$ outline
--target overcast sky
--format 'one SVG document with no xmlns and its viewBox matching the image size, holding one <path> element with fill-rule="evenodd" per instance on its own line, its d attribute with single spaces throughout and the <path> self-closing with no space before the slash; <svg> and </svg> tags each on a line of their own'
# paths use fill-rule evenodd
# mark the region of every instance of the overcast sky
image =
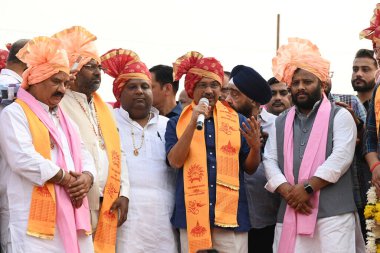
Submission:
<svg viewBox="0 0 380 253">
<path fill-rule="evenodd" d="M 242 64 L 254 67 L 266 80 L 272 76 L 271 61 L 276 51 L 276 33 L 277 13 L 281 14 L 280 44 L 286 43 L 288 37 L 299 37 L 309 39 L 319 47 L 322 55 L 331 62 L 331 69 L 334 73 L 333 81 L 333 93 L 353 93 L 351 82 L 352 61 L 356 51 L 361 48 L 371 49 L 372 45 L 369 40 L 359 40 L 359 33 L 362 29 L 367 28 L 377 1 L 371 0 L 350 0 L 344 1 L 322 0 L 248 0 L 220 1 L 212 0 L 153 0 L 149 1 L 111 0 L 104 1 L 72 0 L 61 1 L 33 0 L 1 0 L 0 48 L 4 49 L 6 43 L 22 38 L 30 38 L 42 35 L 49 36 L 65 28 L 75 25 L 82 25 L 98 37 L 97 44 L 100 55 L 112 48 L 122 48 L 134 50 L 149 67 L 159 64 L 171 65 L 176 59 L 191 50 L 198 51 L 207 57 L 212 56 L 220 60 L 226 70 L 231 70 L 235 65 Z M 100 94 L 108 101 L 113 101 L 112 88 L 112 80 L 104 74 Z"/>
</svg>

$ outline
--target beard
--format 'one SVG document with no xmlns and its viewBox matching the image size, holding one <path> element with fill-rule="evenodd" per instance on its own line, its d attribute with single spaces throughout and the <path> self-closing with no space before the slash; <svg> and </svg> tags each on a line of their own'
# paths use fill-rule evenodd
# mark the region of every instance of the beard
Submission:
<svg viewBox="0 0 380 253">
<path fill-rule="evenodd" d="M 229 103 L 232 108 L 237 112 L 241 114 L 247 118 L 250 118 L 251 116 L 253 107 L 251 103 L 246 103 L 239 105 L 234 105 L 231 103 Z"/>
<path fill-rule="evenodd" d="M 370 91 L 374 88 L 376 83 L 375 84 L 375 79 L 373 79 L 369 82 L 367 82 L 364 80 L 360 78 L 358 78 L 351 81 L 354 91 L 361 92 L 365 92 Z M 360 80 L 366 84 L 363 86 L 359 86 L 354 83 L 359 80 Z"/>
<path fill-rule="evenodd" d="M 317 88 L 313 91 L 310 93 L 304 92 L 306 91 L 295 93 L 297 94 L 292 94 L 293 103 L 299 108 L 303 109 L 308 110 L 312 109 L 316 102 L 320 100 L 321 100 L 322 96 L 321 89 L 321 85 L 319 84 Z M 307 97 L 307 99 L 303 101 L 298 101 L 298 95 L 301 95 L 299 94 L 306 95 Z"/>
</svg>

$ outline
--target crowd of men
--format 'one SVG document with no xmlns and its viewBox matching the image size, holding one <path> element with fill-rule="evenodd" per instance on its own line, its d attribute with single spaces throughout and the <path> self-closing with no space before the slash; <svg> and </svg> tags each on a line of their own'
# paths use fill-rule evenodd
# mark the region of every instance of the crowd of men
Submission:
<svg viewBox="0 0 380 253">
<path fill-rule="evenodd" d="M 101 55 L 97 52 L 95 35 L 80 26 L 70 27 L 51 36 L 19 40 L 0 51 L 1 122 L 3 127 L 0 133 L 0 250 L 5 253 L 43 252 L 66 253 L 215 252 L 236 253 L 365 252 L 366 232 L 364 214 L 366 195 L 372 181 L 380 197 L 379 123 L 380 100 L 376 83 L 379 74 L 380 22 L 380 7 L 378 3 L 370 27 L 362 31 L 362 36 L 373 41 L 373 50 L 359 49 L 353 59 L 351 83 L 356 95 L 331 93 L 333 73 L 328 62 L 310 40 L 293 38 L 279 48 L 272 62 L 273 77 L 266 80 L 253 68 L 239 64 L 227 72 L 217 59 L 192 50 L 175 60 L 172 66 L 158 65 L 149 69 L 136 53 L 128 49 L 113 49 Z M 112 88 L 116 103 L 105 103 L 98 92 L 103 72 L 114 79 Z M 176 100 L 181 77 L 184 77 L 184 88 Z"/>
</svg>

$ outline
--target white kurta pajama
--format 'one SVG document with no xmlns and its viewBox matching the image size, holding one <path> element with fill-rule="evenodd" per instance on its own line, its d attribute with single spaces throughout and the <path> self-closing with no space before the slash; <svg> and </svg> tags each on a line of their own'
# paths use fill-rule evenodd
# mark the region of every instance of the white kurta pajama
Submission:
<svg viewBox="0 0 380 253">
<path fill-rule="evenodd" d="M 165 142 L 164 136 L 168 119 L 158 115 L 158 111 L 154 108 L 151 109 L 154 115 L 145 128 L 144 136 L 144 141 L 138 155 L 134 155 L 134 149 L 132 141 L 131 128 L 133 128 L 135 143 L 135 147 L 140 147 L 143 128 L 136 122 L 130 119 L 128 112 L 121 108 L 114 111 L 122 142 L 122 146 L 127 155 L 127 163 L 129 171 L 130 189 L 130 196 L 128 216 L 127 221 L 118 229 L 116 251 L 118 253 L 145 253 L 143 252 L 168 253 L 177 252 L 177 245 L 173 228 L 170 221 L 174 206 L 175 181 L 176 173 L 173 169 L 169 168 L 166 163 Z"/>
<path fill-rule="evenodd" d="M 23 110 L 19 104 L 13 103 L 7 107 L 1 112 L 0 119 L 2 123 L 3 129 L 0 133 L 0 149 L 1 159 L 5 159 L 5 166 L 0 168 L 3 174 L 9 175 L 6 181 L 6 191 L 1 193 L 1 203 L 8 202 L 9 216 L 9 224 L 7 237 L 2 239 L 2 248 L 8 253 L 39 253 L 43 252 L 56 253 L 63 253 L 65 252 L 61 236 L 56 227 L 54 240 L 48 240 L 30 236 L 26 234 L 33 186 L 38 185 L 43 185 L 59 171 L 59 167 L 56 164 L 58 151 L 56 146 L 51 151 L 51 160 L 43 158 L 35 149 L 32 143 L 32 138 L 26 116 Z M 58 132 L 61 138 L 66 165 L 68 170 L 74 170 L 74 164 L 71 156 L 68 142 L 61 127 L 57 118 L 50 113 L 49 114 L 58 128 Z M 78 235 L 78 241 L 81 253 L 90 253 L 94 251 L 93 248 L 92 237 L 80 232 Z M 89 171 L 96 177 L 93 160 L 84 147 L 83 143 L 81 143 L 81 153 L 83 165 L 83 171 Z M 41 103 L 45 110 L 49 111 L 48 107 Z M 77 126 L 72 122 L 72 123 L 77 130 Z M 2 223 L 2 227 L 7 225 Z M 7 228 L 2 228 L 3 232 Z"/>
</svg>

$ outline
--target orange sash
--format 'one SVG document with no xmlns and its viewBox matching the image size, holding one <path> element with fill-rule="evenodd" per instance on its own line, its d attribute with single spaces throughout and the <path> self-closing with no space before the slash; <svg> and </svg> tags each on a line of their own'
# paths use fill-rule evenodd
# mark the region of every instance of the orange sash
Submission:
<svg viewBox="0 0 380 253">
<path fill-rule="evenodd" d="M 216 147 L 217 169 L 216 203 L 215 206 L 215 225 L 222 227 L 238 227 L 237 219 L 237 215 L 239 192 L 239 153 L 241 140 L 239 128 L 239 118 L 237 113 L 233 110 L 225 106 L 218 101 L 213 112 L 215 128 L 215 141 Z M 209 200 L 208 183 L 207 160 L 206 148 L 204 130 L 201 131 L 195 130 L 191 144 L 189 153 L 183 168 L 185 201 L 187 225 L 187 232 L 189 244 L 189 252 L 194 253 L 198 250 L 212 247 L 211 233 L 209 215 Z M 181 137 L 191 119 L 194 103 L 185 108 L 180 117 L 176 129 L 178 138 Z"/>
<path fill-rule="evenodd" d="M 378 137 L 379 137 L 379 133 L 380 119 L 380 87 L 378 87 L 376 91 L 375 99 L 374 103 L 374 107 L 376 123 L 376 132 Z"/>
<path fill-rule="evenodd" d="M 110 208 L 115 200 L 119 197 L 120 188 L 121 166 L 121 148 L 120 139 L 116 125 L 111 113 L 105 102 L 104 103 L 98 94 L 94 93 L 93 98 L 102 134 L 105 142 L 109 164 L 108 176 L 104 191 L 104 197 L 101 209 L 99 213 L 99 219 L 94 240 L 95 253 L 114 253 L 115 251 L 116 238 L 118 215 L 116 212 L 112 213 L 109 212 Z"/>
<path fill-rule="evenodd" d="M 28 222 L 27 233 L 29 235 L 45 239 L 53 239 L 55 230 L 56 218 L 56 204 L 54 184 L 52 183 L 45 183 L 45 185 L 40 187 L 35 185 L 32 192 L 31 204 Z M 49 131 L 36 115 L 29 107 L 26 103 L 18 99 L 16 101 L 23 109 L 27 118 L 32 137 L 32 141 L 36 151 L 42 155 L 46 159 L 51 159 L 50 152 L 50 145 L 46 145 L 50 142 L 50 138 Z"/>
</svg>

